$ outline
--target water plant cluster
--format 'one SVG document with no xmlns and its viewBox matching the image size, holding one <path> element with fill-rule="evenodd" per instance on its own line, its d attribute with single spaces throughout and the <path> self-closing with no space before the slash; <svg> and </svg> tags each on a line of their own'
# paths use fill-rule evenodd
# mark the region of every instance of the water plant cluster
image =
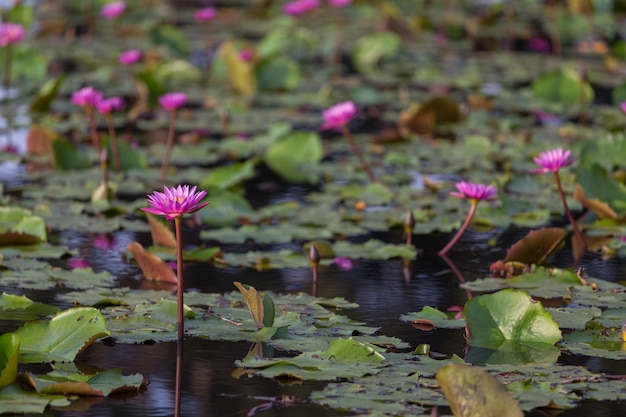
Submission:
<svg viewBox="0 0 626 417">
<path fill-rule="evenodd" d="M 537 408 L 568 409 L 584 400 L 619 401 L 625 396 L 624 377 L 559 363 L 560 356 L 598 357 L 622 365 L 626 348 L 623 276 L 589 276 L 584 267 L 591 259 L 620 260 L 626 256 L 626 49 L 618 28 L 623 11 L 620 2 L 466 2 L 316 0 L 239 2 L 230 6 L 201 8 L 154 0 L 102 1 L 33 4 L 18 2 L 5 11 L 0 29 L 0 56 L 4 69 L 2 104 L 6 127 L 1 159 L 4 172 L 0 199 L 0 318 L 0 413 L 43 413 L 50 408 L 70 411 L 75 397 L 112 395 L 151 389 L 142 375 L 125 375 L 122 369 L 83 369 L 74 363 L 78 355 L 96 341 L 113 344 L 148 344 L 178 341 L 177 376 L 183 371 L 183 340 L 192 338 L 251 343 L 250 353 L 233 364 L 234 376 L 328 383 L 305 399 L 279 397 L 248 412 L 252 416 L 268 408 L 297 407 L 304 401 L 358 415 L 437 415 L 439 407 L 458 415 L 518 416 Z M 412 331 L 453 329 L 467 341 L 463 357 L 431 351 L 429 344 L 415 346 L 347 316 L 360 307 L 340 295 L 323 298 L 324 274 L 331 269 L 350 270 L 358 260 L 395 261 L 408 270 L 426 256 L 441 257 L 468 296 L 464 305 L 426 306 L 398 317 Z M 235 280 L 232 292 L 192 291 L 183 280 L 184 271 L 195 263 L 208 269 L 248 268 L 260 271 L 289 268 L 310 272 L 311 291 L 263 290 Z M 479 278 L 467 280 L 454 259 L 465 252 L 476 253 Z M 521 238 L 503 248 L 499 238 L 509 228 L 524 228 Z M 419 244 L 426 237 L 445 242 L 437 248 Z M 86 237 L 79 245 L 68 237 L 76 232 Z M 173 408 L 180 414 L 180 385 Z M 98 260 L 104 253 L 113 260 L 108 266 Z M 29 366 L 45 362 L 46 372 Z M 296 192 L 279 194 L 279 186 Z"/>
</svg>

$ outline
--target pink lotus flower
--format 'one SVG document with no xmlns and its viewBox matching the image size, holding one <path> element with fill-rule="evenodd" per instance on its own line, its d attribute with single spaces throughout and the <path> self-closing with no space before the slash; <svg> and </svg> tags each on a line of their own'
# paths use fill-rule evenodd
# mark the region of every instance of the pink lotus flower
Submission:
<svg viewBox="0 0 626 417">
<path fill-rule="evenodd" d="M 138 62 L 141 58 L 141 51 L 136 49 L 132 49 L 134 50 L 130 50 L 120 53 L 119 58 L 119 62 L 123 65 L 127 66 L 132 65 Z"/>
<path fill-rule="evenodd" d="M 23 38 L 25 34 L 25 30 L 21 25 L 13 23 L 4 23 L 0 28 L 0 48 L 11 44 L 20 42 Z"/>
<path fill-rule="evenodd" d="M 297 1 L 292 1 L 284 4 L 282 9 L 284 13 L 294 16 L 298 15 L 303 14 L 320 6 L 320 0 L 295 0 Z"/>
<path fill-rule="evenodd" d="M 101 114 L 111 114 L 112 112 L 120 110 L 124 104 L 122 98 L 118 97 L 110 97 L 112 98 L 102 99 L 96 102 L 96 107 Z"/>
<path fill-rule="evenodd" d="M 212 7 L 208 7 L 206 8 L 200 9 L 194 12 L 194 20 L 197 22 L 202 22 L 212 20 L 216 15 L 216 9 Z"/>
<path fill-rule="evenodd" d="M 334 259 L 334 263 L 336 264 L 339 269 L 346 270 L 350 270 L 353 268 L 353 264 L 351 259 L 346 257 L 335 257 Z"/>
<path fill-rule="evenodd" d="M 329 129 L 341 127 L 343 125 L 348 123 L 358 112 L 355 105 L 352 101 L 345 101 L 332 106 L 324 111 L 323 116 L 325 122 L 322 126 L 322 129 Z"/>
<path fill-rule="evenodd" d="M 541 166 L 542 168 L 529 171 L 532 173 L 539 173 L 558 172 L 562 168 L 571 165 L 575 160 L 575 158 L 570 158 L 570 150 L 563 151 L 562 147 L 542 153 L 539 157 L 535 157 L 534 160 L 537 164 Z"/>
<path fill-rule="evenodd" d="M 251 50 L 249 49 L 244 49 L 240 51 L 238 55 L 240 60 L 244 61 L 245 62 L 249 62 L 252 60 L 253 56 L 253 54 Z"/>
<path fill-rule="evenodd" d="M 328 0 L 328 4 L 332 7 L 341 8 L 341 7 L 345 7 L 351 4 L 352 2 L 352 0 Z"/>
<path fill-rule="evenodd" d="M 116 2 L 109 3 L 105 5 L 101 8 L 101 16 L 106 19 L 112 20 L 117 18 L 125 11 L 126 5 L 124 1 L 114 1 Z"/>
<path fill-rule="evenodd" d="M 163 95 L 159 98 L 159 102 L 161 106 L 165 109 L 170 111 L 175 110 L 185 105 L 187 99 L 185 94 L 180 92 L 175 92 L 173 93 L 168 93 Z"/>
<path fill-rule="evenodd" d="M 450 195 L 459 198 L 463 199 L 467 198 L 467 199 L 479 201 L 480 200 L 488 200 L 493 198 L 497 193 L 497 189 L 491 185 L 477 184 L 470 182 L 461 181 L 456 183 L 455 186 L 459 192 L 451 192 Z"/>
<path fill-rule="evenodd" d="M 622 102 L 620 105 L 621 110 L 625 113 L 626 113 L 626 102 Z"/>
<path fill-rule="evenodd" d="M 168 221 L 179 217 L 185 214 L 193 213 L 199 210 L 209 204 L 209 202 L 199 203 L 207 195 L 207 191 L 200 191 L 196 193 L 196 185 L 190 189 L 188 185 L 180 186 L 176 187 L 164 187 L 164 193 L 156 191 L 147 197 L 151 207 L 145 208 L 141 208 L 141 210 L 157 215 L 164 215 Z"/>
<path fill-rule="evenodd" d="M 89 264 L 85 259 L 81 258 L 70 258 L 68 261 L 69 266 L 73 269 L 84 269 L 91 268 Z"/>
<path fill-rule="evenodd" d="M 88 86 L 74 92 L 71 97 L 71 103 L 75 105 L 83 107 L 90 106 L 95 106 L 98 102 L 102 100 L 103 96 L 102 92 L 99 91 L 90 86 Z"/>
</svg>

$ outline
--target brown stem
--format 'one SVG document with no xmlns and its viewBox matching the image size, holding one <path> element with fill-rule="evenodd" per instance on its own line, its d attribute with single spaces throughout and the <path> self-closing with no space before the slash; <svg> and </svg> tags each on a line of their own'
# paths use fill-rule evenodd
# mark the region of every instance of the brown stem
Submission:
<svg viewBox="0 0 626 417">
<path fill-rule="evenodd" d="M 180 338 L 177 343 L 176 369 L 175 382 L 175 411 L 174 416 L 179 417 L 181 414 L 181 408 L 182 376 L 182 372 L 184 345 L 184 341 Z"/>
<path fill-rule="evenodd" d="M 108 114 L 106 116 L 108 124 L 109 135 L 109 139 L 111 147 L 115 171 L 121 171 L 121 166 L 119 152 L 117 145 L 116 137 L 115 132 L 112 115 Z"/>
<path fill-rule="evenodd" d="M 583 246 L 583 251 L 583 255 L 587 247 L 586 241 L 583 236 L 577 225 L 577 223 L 572 214 L 568 206 L 561 182 L 558 172 L 554 172 L 554 176 L 562 203 L 567 216 L 575 234 Z M 575 265 L 576 265 L 580 259 L 575 259 Z"/>
<path fill-rule="evenodd" d="M 353 152 L 357 157 L 362 167 L 366 172 L 371 182 L 376 182 L 376 179 L 369 165 L 364 158 L 349 129 L 345 122 L 342 126 L 342 130 L 344 135 L 348 141 L 349 144 Z"/>
<path fill-rule="evenodd" d="M 106 148 L 101 149 L 99 154 L 100 162 L 103 178 L 103 185 L 105 188 L 106 197 L 109 202 L 111 199 L 111 195 L 109 187 L 108 161 L 108 157 Z"/>
<path fill-rule="evenodd" d="M 89 105 L 86 108 L 87 116 L 89 121 L 90 127 L 90 132 L 93 146 L 98 153 L 101 147 L 99 137 L 97 132 L 94 114 L 93 107 Z"/>
<path fill-rule="evenodd" d="M 464 222 L 461 227 L 457 232 L 455 236 L 450 241 L 442 250 L 440 250 L 438 254 L 443 257 L 457 242 L 469 226 L 474 215 L 478 204 L 478 200 L 470 199 L 471 203 L 470 210 Z"/>
<path fill-rule="evenodd" d="M 6 99 L 7 101 L 9 97 L 11 78 L 12 53 L 12 44 L 8 44 L 7 46 L 5 64 L 5 69 L 4 76 L 3 85 L 6 91 L 5 101 Z"/>
<path fill-rule="evenodd" d="M 180 341 L 184 339 L 184 299 L 183 292 L 184 294 L 183 275 L 183 262 L 182 247 L 181 216 L 175 218 L 175 225 L 177 244 L 177 306 L 178 340 Z"/>
<path fill-rule="evenodd" d="M 169 130 L 166 151 L 162 164 L 160 176 L 160 182 L 163 183 L 165 182 L 169 162 L 173 148 L 176 128 L 176 108 L 171 113 L 170 125 Z"/>
</svg>

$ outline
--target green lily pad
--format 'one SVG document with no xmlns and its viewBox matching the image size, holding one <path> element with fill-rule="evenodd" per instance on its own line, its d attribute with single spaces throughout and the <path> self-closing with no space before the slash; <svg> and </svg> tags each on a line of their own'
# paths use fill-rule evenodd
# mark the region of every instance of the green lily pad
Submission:
<svg viewBox="0 0 626 417">
<path fill-rule="evenodd" d="M 294 132 L 283 137 L 268 148 L 265 155 L 265 161 L 269 167 L 286 180 L 291 182 L 300 183 L 305 182 L 314 183 L 318 181 L 318 176 L 313 169 L 318 165 L 323 156 L 323 152 L 320 138 L 316 133 L 298 132 Z"/>
<path fill-rule="evenodd" d="M 38 216 L 33 216 L 29 210 L 17 207 L 0 207 L 0 246 L 30 244 L 45 242 L 47 238 L 46 230 L 44 220 Z"/>
<path fill-rule="evenodd" d="M 16 379 L 19 354 L 19 344 L 20 346 L 19 338 L 13 333 L 6 333 L 0 336 L 0 389 L 12 383 Z"/>
<path fill-rule="evenodd" d="M 20 340 L 20 362 L 25 363 L 60 361 L 73 361 L 76 355 L 96 340 L 110 334 L 104 323 L 104 318 L 97 309 L 88 307 L 80 307 L 67 310 L 59 313 L 48 322 L 44 321 L 29 322 L 15 332 Z"/>
</svg>

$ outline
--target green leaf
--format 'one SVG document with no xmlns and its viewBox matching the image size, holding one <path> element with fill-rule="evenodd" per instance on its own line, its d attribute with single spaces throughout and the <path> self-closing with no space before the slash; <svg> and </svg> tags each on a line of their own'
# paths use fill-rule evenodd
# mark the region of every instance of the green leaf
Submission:
<svg viewBox="0 0 626 417">
<path fill-rule="evenodd" d="M 29 210 L 18 207 L 0 207 L 0 245 L 14 245 L 35 244 L 47 241 L 47 235 L 44 220 L 38 216 L 33 216 Z"/>
<path fill-rule="evenodd" d="M 254 177 L 256 160 L 252 159 L 242 163 L 237 163 L 212 169 L 209 175 L 202 180 L 200 188 L 209 189 L 218 189 L 223 190 L 228 189 L 250 178 Z"/>
<path fill-rule="evenodd" d="M 597 199 L 606 203 L 622 217 L 626 212 L 626 185 L 619 182 L 596 162 L 591 165 L 579 165 L 577 172 L 577 180 L 584 190 L 586 198 Z"/>
<path fill-rule="evenodd" d="M 15 333 L 6 333 L 0 336 L 0 389 L 10 384 L 16 379 L 19 355 L 19 346 L 20 344 L 19 339 Z"/>
<path fill-rule="evenodd" d="M 455 417 L 520 417 L 524 415 L 515 399 L 508 393 L 506 387 L 488 372 L 479 368 L 461 364 L 447 364 L 437 372 L 436 377 L 449 403 Z"/>
<path fill-rule="evenodd" d="M 144 169 L 148 167 L 148 163 L 146 155 L 139 149 L 135 149 L 125 140 L 118 137 L 117 142 L 118 151 L 120 158 L 120 164 L 122 170 L 140 169 Z M 110 142 L 107 137 L 108 154 L 112 156 L 112 152 Z"/>
<path fill-rule="evenodd" d="M 270 168 L 286 180 L 297 183 L 309 182 L 314 183 L 318 181 L 319 175 L 311 172 L 311 169 L 317 167 L 323 156 L 323 151 L 321 141 L 318 134 L 307 132 L 294 132 L 283 137 L 278 141 L 269 146 L 265 155 L 265 161 Z"/>
<path fill-rule="evenodd" d="M 156 46 L 164 46 L 175 56 L 179 58 L 187 58 L 190 51 L 189 41 L 183 32 L 172 26 L 166 25 L 159 25 L 152 28 L 149 33 L 150 39 Z"/>
<path fill-rule="evenodd" d="M 370 74 L 375 72 L 375 67 L 383 58 L 395 55 L 399 50 L 401 42 L 400 37 L 396 34 L 389 31 L 379 32 L 369 35 L 364 36 L 358 39 L 356 46 L 352 53 L 352 56 L 360 72 L 364 74 Z"/>
<path fill-rule="evenodd" d="M 56 167 L 63 170 L 83 170 L 89 168 L 91 164 L 88 157 L 82 152 L 72 143 L 67 140 L 62 138 L 58 138 L 52 142 L 54 153 Z"/>
<path fill-rule="evenodd" d="M 52 102 L 55 98 L 59 89 L 63 82 L 66 76 L 62 75 L 55 78 L 48 80 L 44 84 L 40 89 L 35 98 L 32 102 L 29 108 L 30 112 L 40 113 L 44 113 L 49 111 Z"/>
<path fill-rule="evenodd" d="M 44 55 L 38 49 L 23 45 L 9 45 L 12 49 L 12 63 L 11 67 L 12 81 L 24 80 L 28 79 L 37 81 L 42 80 L 46 77 L 48 62 Z M 9 47 L 4 47 L 0 49 L 0 65 L 4 69 L 6 58 L 6 52 Z"/>
<path fill-rule="evenodd" d="M 536 98 L 550 102 L 554 102 L 572 106 L 589 105 L 592 101 L 594 96 L 592 88 L 587 82 L 582 79 L 576 70 L 569 68 L 561 68 L 548 71 L 542 75 L 533 82 L 531 87 L 533 93 Z"/>
<path fill-rule="evenodd" d="M 237 224 L 239 219 L 247 217 L 254 213 L 254 209 L 244 196 L 234 192 L 225 190 L 211 193 L 209 197 L 211 204 L 207 206 L 202 210 L 198 212 L 204 223 L 213 226 L 231 226 Z"/>
<path fill-rule="evenodd" d="M 44 321 L 29 322 L 15 332 L 20 339 L 20 362 L 26 363 L 60 361 L 73 361 L 76 355 L 96 340 L 109 335 L 109 331 L 106 328 L 104 318 L 98 309 L 87 307 L 80 307 L 67 310 L 58 314 L 48 322 Z"/>
<path fill-rule="evenodd" d="M 464 309 L 464 314 L 471 337 L 470 341 L 472 345 L 490 348 L 496 348 L 506 341 L 512 341 L 520 343 L 542 343 L 552 345 L 561 339 L 561 333 L 557 324 L 539 302 L 532 300 L 528 294 L 519 290 L 507 289 L 492 294 L 480 295 L 468 301 Z"/>
<path fill-rule="evenodd" d="M 165 86 L 170 90 L 174 90 L 183 86 L 201 81 L 202 75 L 199 69 L 186 60 L 179 59 L 177 60 L 168 61 L 156 68 L 154 72 L 154 77 L 156 81 Z"/>
<path fill-rule="evenodd" d="M 301 78 L 299 66 L 296 62 L 289 58 L 281 55 L 262 61 L 255 69 L 257 80 L 257 85 L 260 91 L 293 90 L 298 86 Z"/>
<path fill-rule="evenodd" d="M 367 343 L 359 342 L 351 338 L 346 339 L 340 339 L 334 340 L 329 343 L 329 347 L 324 353 L 324 357 L 331 361 L 341 363 L 370 363 L 379 364 L 383 362 L 385 358 L 380 353 L 381 349 L 371 344 Z"/>
</svg>

